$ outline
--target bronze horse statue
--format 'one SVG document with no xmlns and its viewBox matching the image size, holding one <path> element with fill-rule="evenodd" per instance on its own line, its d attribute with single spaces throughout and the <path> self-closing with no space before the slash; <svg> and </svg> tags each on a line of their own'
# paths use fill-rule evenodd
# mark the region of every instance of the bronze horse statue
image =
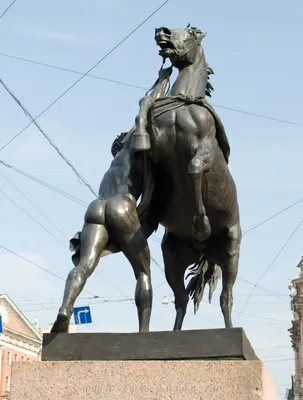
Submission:
<svg viewBox="0 0 303 400">
<path fill-rule="evenodd" d="M 172 69 L 162 69 L 152 92 L 141 100 L 135 128 L 115 141 L 117 153 L 100 186 L 98 198 L 89 205 L 82 231 L 70 241 L 75 252 L 73 259 L 75 267 L 68 275 L 63 302 L 51 332 L 67 332 L 74 302 L 104 253 L 122 250 L 132 265 L 137 281 L 135 297 L 139 318 L 139 331 L 148 331 L 152 304 L 152 289 L 150 275 L 150 257 L 147 239 L 157 228 L 159 223 L 165 227 L 162 248 L 166 278 L 175 296 L 176 318 L 173 330 L 181 330 L 190 294 L 194 299 L 195 311 L 199 306 L 206 283 L 210 284 L 210 300 L 222 270 L 223 285 L 220 302 L 226 328 L 232 328 L 232 291 L 237 275 L 241 234 L 236 188 L 228 167 L 230 149 L 223 125 L 215 111 L 206 101 L 205 95 L 210 95 L 212 88 L 208 80 L 212 71 L 206 62 L 201 42 L 205 36 L 200 30 L 189 26 L 185 29 L 170 29 L 163 27 L 156 30 L 155 39 L 161 49 L 160 54 L 164 60 L 169 58 L 173 66 L 179 70 L 178 76 L 168 95 L 163 95 Z M 186 289 L 184 284 L 185 272 L 191 264 L 193 277 Z M 141 195 L 141 202 L 138 207 L 136 202 Z"/>
</svg>

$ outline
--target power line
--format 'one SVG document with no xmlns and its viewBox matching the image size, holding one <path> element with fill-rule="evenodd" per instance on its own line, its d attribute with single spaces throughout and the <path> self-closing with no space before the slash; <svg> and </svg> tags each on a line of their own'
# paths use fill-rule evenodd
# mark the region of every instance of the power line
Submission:
<svg viewBox="0 0 303 400">
<path fill-rule="evenodd" d="M 277 346 L 265 348 L 256 349 L 256 351 L 264 351 L 276 349 L 285 348 L 291 348 L 291 345 L 286 346 L 286 345 L 284 346 Z"/>
<path fill-rule="evenodd" d="M 1 172 L 0 173 L 15 189 L 31 204 L 39 214 L 43 216 L 60 234 L 66 238 L 68 237 L 51 221 L 34 203 L 20 190 L 18 188 L 12 181 Z"/>
<path fill-rule="evenodd" d="M 84 75 L 88 77 L 117 84 L 142 90 L 149 90 L 149 88 L 137 85 L 119 81 L 112 79 L 101 77 L 97 75 L 90 74 L 86 74 L 82 72 L 76 70 L 70 69 L 55 65 L 41 62 L 34 60 L 17 56 L 7 54 L 3 53 L 0 53 L 0 56 L 9 58 L 50 68 L 67 72 L 80 75 Z M 230 107 L 222 106 L 223 105 L 211 104 L 215 107 L 252 116 L 265 119 L 296 126 L 303 127 L 303 124 L 298 123 L 286 120 L 279 119 L 265 115 L 251 112 Z"/>
<path fill-rule="evenodd" d="M 31 125 L 35 121 L 40 117 L 66 94 L 75 86 L 86 76 L 102 62 L 112 53 L 120 46 L 131 36 L 145 23 L 154 15 L 167 4 L 171 0 L 167 0 L 163 3 L 154 11 L 142 22 L 126 36 L 108 52 L 96 63 L 85 73 L 82 75 L 58 97 L 48 106 L 39 114 L 26 126 L 19 132 L 8 142 L 3 146 L 0 150 L 1 151 L 7 146 Z"/>
<path fill-rule="evenodd" d="M 6 294 L 10 297 L 11 297 L 8 293 L 8 292 L 12 293 L 12 295 L 17 297 L 26 302 L 28 302 L 39 305 L 42 303 L 40 301 L 39 303 L 34 301 L 34 300 L 27 299 L 23 297 L 18 294 L 18 295 L 13 292 L 5 290 L 6 289 L 0 288 L 1 293 L 0 295 L 1 297 L 1 294 Z M 20 301 L 17 302 L 20 303 Z"/>
<path fill-rule="evenodd" d="M 160 244 L 163 242 L 158 238 L 155 236 L 151 236 L 150 238 L 156 242 Z"/>
<path fill-rule="evenodd" d="M 239 314 L 243 313 L 245 315 L 255 318 L 261 319 L 268 320 L 281 323 L 289 323 L 289 321 L 287 320 L 282 320 L 274 318 L 258 315 L 253 314 L 249 313 L 245 313 L 241 311 L 234 310 L 232 311 Z M 219 304 L 211 303 L 210 304 L 211 305 L 217 307 L 221 309 L 221 307 Z M 209 304 L 209 303 L 205 300 L 203 300 L 203 303 Z"/>
<path fill-rule="evenodd" d="M 277 298 L 282 301 L 288 303 L 283 297 L 285 296 L 277 292 L 271 290 L 265 287 L 258 285 L 256 285 L 257 286 L 259 290 L 261 290 L 267 294 Z M 238 277 L 238 280 L 253 286 L 255 286 L 255 285 L 256 284 L 252 282 L 247 280 L 240 277 Z"/>
<path fill-rule="evenodd" d="M 0 16 L 0 19 L 5 15 L 17 0 L 14 0 L 4 11 Z"/>
<path fill-rule="evenodd" d="M 259 114 L 245 111 L 244 110 L 236 109 L 219 105 L 212 104 L 213 106 L 231 111 L 233 111 L 244 114 L 249 115 L 256 117 L 262 118 L 270 120 L 277 122 L 283 123 L 296 126 L 303 127 L 303 124 L 289 121 L 275 118 Z"/>
<path fill-rule="evenodd" d="M 87 206 L 88 204 L 82 200 L 48 183 L 21 170 L 1 160 L 0 159 L 0 164 L 1 164 L 6 167 L 13 170 L 18 173 L 38 183 L 63 196 L 74 202 L 78 203 L 78 204 L 83 206 Z"/>
<path fill-rule="evenodd" d="M 29 59 L 11 55 L 0 53 L 0 57 L 1 56 L 33 64 L 54 69 L 79 75 L 84 75 L 85 73 L 75 70 L 62 67 L 50 64 L 44 63 Z M 147 91 L 149 88 L 144 87 L 128 83 L 115 80 L 106 78 L 91 74 L 86 74 L 86 76 L 92 78 L 116 84 L 134 88 Z"/>
<path fill-rule="evenodd" d="M 53 148 L 56 150 L 59 155 L 65 162 L 73 171 L 80 181 L 82 181 L 95 196 L 97 197 L 97 195 L 90 185 L 89 184 L 76 169 L 50 137 L 35 120 L 34 118 L 20 101 L 3 81 L 0 77 L 0 82 L 6 90 L 10 95 L 16 102 L 24 112 L 26 115 L 42 134 Z M 0 151 L 4 148 L 3 146 L 0 150 Z"/>
<path fill-rule="evenodd" d="M 249 301 L 257 286 L 261 281 L 267 273 L 279 256 L 283 251 L 292 238 L 295 234 L 303 222 L 303 219 L 301 219 L 301 220 L 289 237 L 276 255 L 272 261 L 266 269 L 262 275 L 254 286 L 244 305 L 241 310 L 236 319 L 235 324 L 242 313 Z"/>
<path fill-rule="evenodd" d="M 152 256 L 151 258 L 152 262 L 163 272 L 164 272 L 164 268 L 161 266 L 160 265 Z"/>
<path fill-rule="evenodd" d="M 95 305 L 111 303 L 119 303 L 123 302 L 132 301 L 133 303 L 134 299 L 132 298 L 128 298 L 124 299 L 124 298 L 122 299 L 104 299 L 98 302 L 91 303 L 88 305 Z M 50 307 L 26 310 L 23 310 L 24 314 L 26 312 L 28 312 L 44 311 L 56 309 L 59 307 L 57 306 L 53 306 L 55 307 Z"/>
<path fill-rule="evenodd" d="M 257 228 L 274 218 L 279 215 L 303 201 L 303 198 L 300 199 L 294 203 L 284 208 L 278 212 L 266 219 L 254 226 L 249 229 L 242 234 L 244 235 Z"/>
<path fill-rule="evenodd" d="M 34 217 L 23 208 L 8 195 L 1 189 L 0 188 L 0 193 L 1 193 L 6 197 L 20 209 L 29 217 L 35 222 L 43 229 L 48 233 L 57 241 L 66 248 L 67 248 L 66 244 L 65 244 L 51 232 Z"/>
<path fill-rule="evenodd" d="M 65 282 L 65 279 L 62 277 L 51 271 L 32 261 L 24 257 L 10 249 L 0 244 L 0 248 L 1 248 L 10 253 L 32 265 L 55 277 Z M 82 290 L 85 292 L 93 296 L 97 296 L 95 294 L 89 291 L 85 290 Z"/>
<path fill-rule="evenodd" d="M 4 246 L 3 247 L 0 243 L 0 248 L 4 249 L 4 250 L 29 263 L 33 265 L 47 273 L 59 279 L 64 281 L 65 283 L 65 279 L 62 277 L 45 268 L 34 262 L 9 249 Z"/>
<path fill-rule="evenodd" d="M 99 273 L 96 269 L 95 272 L 98 276 L 102 278 L 106 281 L 121 294 L 127 299 L 130 300 L 128 295 L 124 292 L 103 273 L 101 272 Z"/>
<path fill-rule="evenodd" d="M 153 290 L 154 291 L 158 289 L 160 287 L 167 283 L 166 279 L 165 281 L 164 281 L 160 284 L 156 286 Z"/>
</svg>

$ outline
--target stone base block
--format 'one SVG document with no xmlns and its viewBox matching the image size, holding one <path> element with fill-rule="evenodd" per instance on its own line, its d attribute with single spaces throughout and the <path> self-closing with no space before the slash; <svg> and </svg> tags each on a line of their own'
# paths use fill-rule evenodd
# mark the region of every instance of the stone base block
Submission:
<svg viewBox="0 0 303 400">
<path fill-rule="evenodd" d="M 186 399 L 195 400 L 277 400 L 278 398 L 276 386 L 261 361 L 220 360 L 216 361 L 194 360 L 175 360 L 139 361 L 76 361 L 14 362 L 12 366 L 11 393 L 11 400 L 101 400 L 182 400 Z"/>
</svg>

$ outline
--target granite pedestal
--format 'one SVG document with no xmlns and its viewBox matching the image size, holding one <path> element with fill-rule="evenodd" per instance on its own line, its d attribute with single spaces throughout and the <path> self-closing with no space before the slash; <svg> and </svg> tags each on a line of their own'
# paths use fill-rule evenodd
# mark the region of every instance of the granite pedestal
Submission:
<svg viewBox="0 0 303 400">
<path fill-rule="evenodd" d="M 77 333 L 73 334 L 45 335 L 43 341 L 42 362 L 16 362 L 12 364 L 11 400 L 49 400 L 53 399 L 76 400 L 84 399 L 95 400 L 158 400 L 162 399 L 181 400 L 187 399 L 196 400 L 200 399 L 207 400 L 277 400 L 277 388 L 265 368 L 254 352 L 242 329 L 231 329 L 204 330 L 173 332 L 157 332 L 138 334 Z"/>
</svg>

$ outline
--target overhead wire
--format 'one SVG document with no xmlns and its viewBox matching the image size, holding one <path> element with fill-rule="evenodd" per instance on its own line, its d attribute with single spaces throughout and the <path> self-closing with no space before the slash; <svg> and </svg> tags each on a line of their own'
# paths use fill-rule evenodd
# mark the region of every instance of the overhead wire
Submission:
<svg viewBox="0 0 303 400">
<path fill-rule="evenodd" d="M 277 292 L 271 290 L 262 286 L 258 285 L 257 284 L 257 288 L 260 290 L 273 297 L 275 297 L 284 302 L 289 303 L 284 299 L 285 295 L 283 295 Z M 250 285 L 255 286 L 255 283 L 252 282 L 244 279 L 240 277 L 236 278 L 240 281 L 241 281 Z"/>
<path fill-rule="evenodd" d="M 268 272 L 274 263 L 283 251 L 295 234 L 303 223 L 303 219 L 301 219 L 301 220 L 297 226 L 295 228 L 289 237 L 278 252 L 272 261 L 266 269 L 257 282 L 254 286 L 244 305 L 238 315 L 235 321 L 235 323 L 236 323 L 248 303 L 257 286 L 262 280 Z"/>
<path fill-rule="evenodd" d="M 55 104 L 63 97 L 74 87 L 85 77 L 94 69 L 98 66 L 111 54 L 127 40 L 131 36 L 143 25 L 167 4 L 171 0 L 166 0 L 154 11 L 127 35 L 121 40 L 109 51 L 90 68 L 82 75 L 71 85 L 58 97 L 49 105 L 41 112 L 27 125 L 20 131 L 11 139 L 4 145 L 0 148 L 0 152 L 6 147 L 14 140 L 19 136 L 33 123 L 39 118 Z"/>
<path fill-rule="evenodd" d="M 7 194 L 1 189 L 0 188 L 0 193 L 1 193 L 7 198 L 21 210 L 30 218 L 44 230 L 49 234 L 58 242 L 63 246 L 66 248 L 67 248 L 66 244 L 64 243 L 55 235 L 43 225 L 34 217 L 29 213 L 21 206 L 15 201 Z"/>
<path fill-rule="evenodd" d="M 0 244 L 0 248 L 10 253 L 32 265 L 47 273 L 52 276 L 65 282 L 65 278 L 64 278 L 53 272 L 30 260 L 28 258 L 24 257 L 10 249 Z M 83 291 L 93 296 L 97 296 L 95 294 L 85 289 Z"/>
<path fill-rule="evenodd" d="M 10 249 L 0 244 L 0 248 L 12 254 L 26 262 L 33 265 L 47 273 L 57 278 L 58 279 L 65 281 L 65 279 L 64 278 L 49 270 L 34 262 L 25 257 L 24 257 Z M 95 295 L 93 293 L 89 292 L 89 294 Z"/>
<path fill-rule="evenodd" d="M 303 198 L 300 198 L 300 199 L 286 207 L 282 209 L 278 212 L 274 214 L 266 219 L 255 225 L 244 232 L 243 235 L 244 235 L 252 231 L 261 226 L 272 219 L 293 207 L 303 201 Z"/>
<path fill-rule="evenodd" d="M 122 296 L 130 301 L 132 301 L 126 293 L 121 289 L 113 282 L 102 272 L 95 271 L 95 272 L 98 276 L 102 278 L 106 281 L 121 294 L 122 294 Z"/>
<path fill-rule="evenodd" d="M 287 347 L 286 345 L 284 346 L 278 346 L 263 348 L 258 349 L 257 347 L 256 351 L 260 351 L 267 350 L 265 351 L 274 349 L 287 348 L 291 348 L 291 347 L 290 343 Z"/>
<path fill-rule="evenodd" d="M 24 171 L 17 168 L 7 163 L 2 160 L 0 160 L 0 164 L 26 177 L 55 192 L 82 206 L 88 206 L 88 203 L 56 187 L 34 176 L 29 174 Z"/>
<path fill-rule="evenodd" d="M 89 306 L 94 305 L 104 304 L 111 303 L 119 303 L 123 302 L 132 301 L 133 303 L 134 299 L 132 298 L 124 298 L 122 299 L 105 299 L 97 302 L 91 303 L 90 302 Z M 59 308 L 56 306 L 57 307 L 53 306 L 55 307 L 51 307 L 39 308 L 35 309 L 23 310 L 23 312 L 28 312 L 47 311 Z M 77 305 L 80 306 L 82 305 Z M 86 303 L 85 305 L 87 305 Z"/>
<path fill-rule="evenodd" d="M 10 291 L 10 290 L 8 291 L 5 289 L 1 287 L 0 290 L 0 296 L 5 294 L 9 296 L 9 297 L 11 296 L 7 293 L 9 292 L 14 296 L 15 296 L 26 302 L 28 302 L 39 305 L 41 304 L 41 302 L 37 302 L 33 300 L 27 299 L 23 297 L 18 294 L 14 294 L 16 293 Z"/>
<path fill-rule="evenodd" d="M 287 320 L 283 320 L 265 316 L 248 313 L 243 313 L 243 314 L 254 318 L 266 320 L 274 322 L 283 323 L 287 324 L 290 322 Z M 205 300 L 202 300 L 203 302 L 204 303 L 214 307 L 220 308 L 221 310 L 221 306 L 218 304 L 212 302 L 210 303 Z M 187 313 L 189 314 L 198 317 L 199 319 L 203 318 L 197 314 Z M 241 312 L 234 309 L 233 312 L 235 313 L 239 313 Z"/>
<path fill-rule="evenodd" d="M 0 56 L 17 60 L 38 65 L 49 68 L 80 75 L 84 75 L 91 78 L 100 80 L 137 89 L 146 91 L 150 89 L 149 88 L 125 82 L 123 82 L 91 74 L 86 74 L 80 71 L 59 66 L 47 63 L 40 62 L 35 60 L 3 53 L 0 53 Z M 234 112 L 240 113 L 260 118 L 291 125 L 301 127 L 303 127 L 303 124 L 291 121 L 276 118 L 262 114 L 247 111 L 231 107 L 229 107 L 212 103 L 213 106 L 219 108 Z"/>
<path fill-rule="evenodd" d="M 30 63 L 37 65 L 67 72 L 80 75 L 84 75 L 85 73 L 75 70 L 62 67 L 50 64 L 44 63 L 29 59 L 11 55 L 0 53 L 0 56 Z M 146 91 L 150 89 L 148 88 L 128 83 L 111 79 L 106 78 L 91 74 L 86 74 L 86 76 L 92 78 L 112 83 L 142 90 Z"/>
<path fill-rule="evenodd" d="M 3 86 L 5 89 L 15 101 L 24 112 L 26 115 L 34 124 L 40 132 L 52 147 L 56 150 L 59 155 L 72 170 L 79 180 L 81 182 L 86 186 L 87 186 L 94 196 L 97 197 L 97 193 L 94 191 L 90 185 L 80 173 L 74 166 L 71 162 L 64 154 L 53 140 L 42 128 L 26 108 L 16 96 L 12 91 L 4 82 L 0 77 L 0 82 Z M 1 147 L 0 151 L 3 149 Z"/>
<path fill-rule="evenodd" d="M 0 16 L 0 20 L 3 16 L 4 18 L 4 16 L 16 2 L 18 0 L 13 0 L 11 4 L 4 10 Z"/>
<path fill-rule="evenodd" d="M 163 272 L 164 272 L 164 268 L 161 266 L 160 265 L 152 256 L 151 258 L 152 262 Z"/>
<path fill-rule="evenodd" d="M 13 183 L 9 178 L 0 171 L 0 175 L 12 185 L 21 195 L 24 198 L 34 207 L 34 209 L 48 221 L 61 235 L 68 239 L 66 235 L 44 214 L 28 197 Z"/>
<path fill-rule="evenodd" d="M 224 106 L 215 104 L 212 103 L 213 106 L 219 108 L 244 114 L 249 115 L 256 117 L 274 121 L 290 125 L 301 127 L 303 127 L 303 125 L 302 123 L 298 123 L 282 119 L 280 119 L 256 113 L 246 111 L 229 107 Z"/>
</svg>

